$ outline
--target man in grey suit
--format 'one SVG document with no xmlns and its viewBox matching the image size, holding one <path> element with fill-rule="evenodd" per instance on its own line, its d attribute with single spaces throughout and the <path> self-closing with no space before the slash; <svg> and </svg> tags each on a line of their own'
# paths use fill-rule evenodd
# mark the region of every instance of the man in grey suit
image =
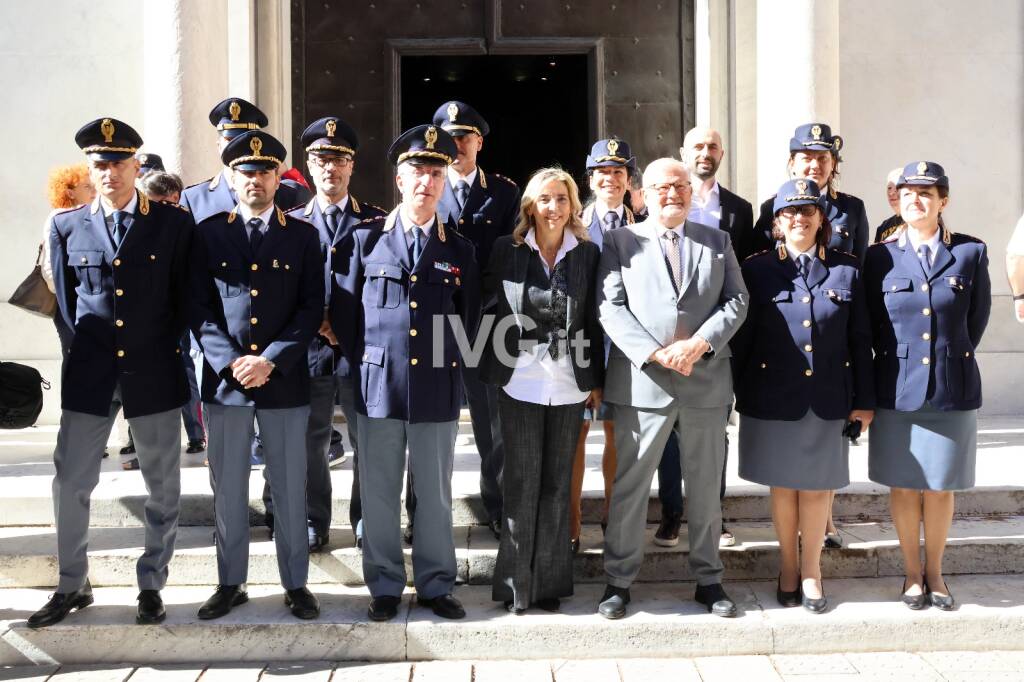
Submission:
<svg viewBox="0 0 1024 682">
<path fill-rule="evenodd" d="M 718 554 L 721 513 L 718 495 L 724 452 L 724 430 L 733 395 L 728 343 L 745 318 L 749 300 L 728 233 L 687 221 L 692 191 L 686 167 L 677 160 L 665 158 L 652 162 L 643 173 L 644 199 L 651 213 L 645 222 L 606 234 L 600 269 L 599 317 L 613 344 L 606 371 L 605 400 L 615 405 L 615 438 L 619 457 L 610 508 L 604 555 L 608 587 L 597 611 L 608 619 L 624 617 L 630 598 L 629 588 L 641 568 L 646 514 L 652 479 L 671 430 L 677 433 L 689 502 L 690 569 L 697 583 L 695 599 L 718 616 L 735 617 L 737 608 L 721 586 L 723 567 Z"/>
</svg>

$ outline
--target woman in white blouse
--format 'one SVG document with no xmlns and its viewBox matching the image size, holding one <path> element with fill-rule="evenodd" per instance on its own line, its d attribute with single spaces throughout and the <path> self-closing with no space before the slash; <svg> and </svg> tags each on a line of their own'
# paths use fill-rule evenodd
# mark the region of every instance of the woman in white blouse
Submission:
<svg viewBox="0 0 1024 682">
<path fill-rule="evenodd" d="M 573 594 L 568 505 L 573 457 L 585 406 L 599 407 L 603 377 L 603 338 L 596 311 L 597 272 L 600 253 L 579 217 L 581 209 L 577 186 L 568 173 L 556 167 L 536 171 L 523 191 L 519 221 L 512 235 L 496 240 L 484 278 L 485 300 L 497 298 L 497 317 L 482 324 L 491 324 L 481 368 L 482 380 L 500 387 L 498 405 L 505 452 L 502 487 L 504 498 L 501 540 L 491 596 L 513 613 L 522 614 L 531 604 L 548 611 L 558 610 L 560 598 Z"/>
</svg>

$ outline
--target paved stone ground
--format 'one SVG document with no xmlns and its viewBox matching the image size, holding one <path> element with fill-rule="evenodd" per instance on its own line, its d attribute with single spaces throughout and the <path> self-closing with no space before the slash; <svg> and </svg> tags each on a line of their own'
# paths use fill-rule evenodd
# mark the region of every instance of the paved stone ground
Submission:
<svg viewBox="0 0 1024 682">
<path fill-rule="evenodd" d="M 670 682 L 772 682 L 845 682 L 876 681 L 999 682 L 1024 681 L 1024 652 L 994 651 L 990 652 L 868 653 L 817 655 L 734 656 L 682 659 L 562 660 L 540 661 L 456 661 L 376 664 L 352 662 L 338 664 L 323 662 L 254 665 L 246 664 L 221 664 L 216 666 L 92 667 L 77 666 L 0 668 L 0 680 L 32 680 L 110 682 L 128 680 L 132 682 L 251 682 L 281 679 L 296 682 L 498 682 L 648 682 L 655 679 Z"/>
</svg>

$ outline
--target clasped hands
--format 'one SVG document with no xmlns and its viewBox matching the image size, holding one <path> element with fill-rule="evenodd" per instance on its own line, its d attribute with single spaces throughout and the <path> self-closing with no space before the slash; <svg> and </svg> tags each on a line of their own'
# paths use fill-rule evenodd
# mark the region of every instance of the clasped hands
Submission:
<svg viewBox="0 0 1024 682">
<path fill-rule="evenodd" d="M 706 353 L 711 350 L 710 344 L 697 334 L 688 339 L 679 340 L 657 350 L 650 356 L 648 360 L 686 376 L 691 374 L 694 364 Z"/>
<path fill-rule="evenodd" d="M 236 359 L 231 364 L 233 378 L 247 389 L 259 387 L 267 383 L 275 365 L 263 356 L 246 355 Z"/>
</svg>

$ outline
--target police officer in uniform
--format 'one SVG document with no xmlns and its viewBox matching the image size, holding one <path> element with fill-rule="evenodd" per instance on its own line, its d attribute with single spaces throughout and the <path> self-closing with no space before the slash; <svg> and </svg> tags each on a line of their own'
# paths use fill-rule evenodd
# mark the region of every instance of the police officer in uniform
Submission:
<svg viewBox="0 0 1024 682">
<path fill-rule="evenodd" d="M 54 457 L 56 473 L 53 483 L 54 510 L 58 549 L 59 582 L 55 593 L 44 607 L 28 619 L 29 628 L 59 623 L 71 610 L 88 606 L 94 600 L 88 578 L 87 548 L 90 495 L 98 480 L 104 449 L 118 411 L 123 409 L 134 435 L 148 496 L 145 506 L 145 548 L 136 568 L 139 588 L 137 623 L 160 623 L 166 615 L 159 591 L 165 586 L 175 541 L 179 511 L 180 409 L 189 396 L 178 342 L 187 324 L 187 262 L 194 227 L 187 213 L 175 206 L 152 201 L 134 188 L 139 162 L 132 157 L 143 141 L 133 128 L 111 117 L 90 121 L 76 133 L 75 141 L 88 157 L 90 177 L 99 194 L 94 202 L 52 216 L 49 237 L 57 310 L 56 322 L 71 345 L 62 370 L 61 422 Z"/>
<path fill-rule="evenodd" d="M 328 544 L 332 507 L 332 489 L 328 459 L 336 394 L 339 398 L 354 451 L 358 452 L 354 387 L 350 374 L 350 367 L 329 324 L 326 306 L 323 321 L 309 348 L 308 361 L 310 376 L 310 416 L 306 435 L 307 457 L 306 499 L 310 551 L 319 551 Z M 317 190 L 316 196 L 304 206 L 293 209 L 286 215 L 312 223 L 318 232 L 325 268 L 325 284 L 328 297 L 331 277 L 331 258 L 359 222 L 386 214 L 379 207 L 359 201 L 348 190 L 359 142 L 355 131 L 339 117 L 329 116 L 313 122 L 302 132 L 301 143 L 307 154 L 307 168 Z M 354 459 L 349 521 L 357 535 L 361 512 L 358 484 L 358 462 Z M 269 482 L 264 487 L 263 497 L 268 517 L 273 516 L 273 505 Z"/>
<path fill-rule="evenodd" d="M 451 478 L 458 417 L 462 401 L 462 362 L 450 316 L 460 320 L 469 338 L 474 335 L 479 314 L 479 280 L 472 242 L 446 227 L 436 209 L 445 184 L 446 168 L 456 156 L 456 146 L 450 135 L 435 125 L 421 125 L 404 132 L 390 147 L 387 158 L 397 167 L 396 181 L 403 201 L 389 216 L 359 224 L 343 252 L 335 254 L 330 323 L 356 371 L 359 449 L 367 453 L 372 442 L 373 456 L 360 460 L 360 482 L 363 517 L 363 575 L 372 596 L 369 618 L 379 621 L 394 619 L 406 582 L 400 527 L 400 498 L 407 450 L 416 499 L 412 560 L 418 601 L 444 618 L 463 618 L 466 612 L 452 594 L 456 575 L 451 506 Z"/>
<path fill-rule="evenodd" d="M 634 213 L 623 203 L 630 183 L 630 176 L 637 173 L 636 160 L 627 141 L 615 138 L 596 141 L 586 159 L 586 170 L 593 201 L 583 209 L 582 222 L 587 227 L 590 238 L 599 248 L 603 247 L 605 233 L 621 226 L 635 224 Z M 616 455 L 610 403 L 602 402 L 597 414 L 588 414 L 583 423 L 574 460 L 570 507 L 570 542 L 574 553 L 579 551 L 581 527 L 581 503 L 583 479 L 585 471 L 585 442 L 593 419 L 602 420 L 605 437 L 602 466 L 604 480 L 605 502 L 602 518 L 602 528 L 606 525 L 616 467 Z M 610 339 L 605 337 L 606 359 L 611 345 Z"/>
<path fill-rule="evenodd" d="M 232 211 L 238 204 L 238 198 L 231 185 L 231 170 L 225 167 L 218 175 L 186 188 L 182 194 L 181 203 L 190 210 L 197 224 L 211 216 Z M 219 154 L 235 138 L 249 131 L 261 129 L 268 124 L 268 117 L 255 105 L 241 98 L 228 98 L 215 105 L 209 114 L 209 120 L 218 132 L 217 146 Z M 309 197 L 308 191 L 293 184 L 281 183 L 275 196 L 275 203 L 285 211 L 305 202 Z"/>
<path fill-rule="evenodd" d="M 438 205 L 438 212 L 445 221 L 474 244 L 477 264 L 487 264 L 493 244 L 498 237 L 511 234 L 519 217 L 520 193 L 515 183 L 504 176 L 486 172 L 477 165 L 477 157 L 489 132 L 489 125 L 477 111 L 462 101 L 448 101 L 439 106 L 433 117 L 433 124 L 448 132 L 454 140 L 458 152 L 448 169 L 444 191 Z M 474 438 L 481 460 L 480 477 L 481 497 L 487 514 L 489 529 L 498 537 L 502 515 L 501 475 L 504 459 L 495 388 L 481 381 L 476 367 L 463 367 L 463 380 L 473 428 Z M 406 495 L 408 518 L 414 517 L 415 495 Z M 483 312 L 492 311 L 494 303 Z"/>
<path fill-rule="evenodd" d="M 316 230 L 304 221 L 288 217 L 272 203 L 286 151 L 281 142 L 261 131 L 249 131 L 231 141 L 221 153 L 240 203 L 228 214 L 218 214 L 198 224 L 192 258 L 192 330 L 204 353 L 202 394 L 208 429 L 208 459 L 214 496 L 219 587 L 199 610 L 199 619 L 216 619 L 247 600 L 246 583 L 249 544 L 248 499 L 249 458 L 254 418 L 258 421 L 275 508 L 275 544 L 286 604 L 297 618 L 310 619 L 320 614 L 317 599 L 305 588 L 308 570 L 307 514 L 305 501 L 306 441 L 310 395 L 307 355 L 310 342 L 323 321 L 324 299 L 323 258 Z"/>
<path fill-rule="evenodd" d="M 790 141 L 790 156 L 787 169 L 792 179 L 811 179 L 821 188 L 827 202 L 826 217 L 832 227 L 832 239 L 828 247 L 854 254 L 862 262 L 870 239 L 869 226 L 863 201 L 855 196 L 837 191 L 834 186 L 839 164 L 842 160 L 839 154 L 843 146 L 843 139 L 838 135 L 833 135 L 829 125 L 822 123 L 809 123 L 797 127 Z M 772 234 L 774 215 L 774 195 L 761 204 L 759 217 L 752 231 L 747 232 L 737 240 L 737 256 L 741 262 L 751 254 L 776 247 L 776 240 Z"/>
</svg>

